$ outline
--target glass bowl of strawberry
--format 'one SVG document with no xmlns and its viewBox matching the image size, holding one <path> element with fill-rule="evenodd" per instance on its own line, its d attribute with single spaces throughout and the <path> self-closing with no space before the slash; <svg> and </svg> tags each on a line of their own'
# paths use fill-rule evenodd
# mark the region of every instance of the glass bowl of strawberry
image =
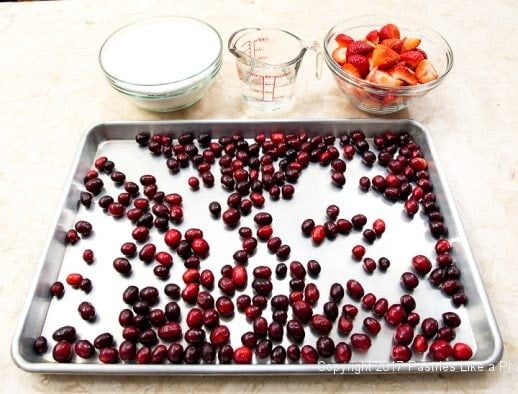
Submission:
<svg viewBox="0 0 518 394">
<path fill-rule="evenodd" d="M 369 113 L 381 115 L 397 112 L 407 107 L 410 102 L 423 96 L 436 87 L 440 85 L 453 66 L 453 52 L 446 40 L 436 31 L 426 26 L 410 25 L 392 18 L 389 23 L 386 17 L 372 15 L 350 18 L 337 24 L 329 30 L 324 40 L 325 60 L 340 90 L 360 109 Z"/>
</svg>

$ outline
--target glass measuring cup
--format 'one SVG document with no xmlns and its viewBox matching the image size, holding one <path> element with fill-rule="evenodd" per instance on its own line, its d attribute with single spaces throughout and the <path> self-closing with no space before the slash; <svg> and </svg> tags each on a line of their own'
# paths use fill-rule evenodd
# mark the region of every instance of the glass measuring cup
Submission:
<svg viewBox="0 0 518 394">
<path fill-rule="evenodd" d="M 246 28 L 234 32 L 229 39 L 228 46 L 229 51 L 235 56 L 238 75 L 242 85 L 244 99 L 253 108 L 262 111 L 271 111 L 278 110 L 290 101 L 294 92 L 294 85 L 301 62 L 308 49 L 316 53 L 316 77 L 320 79 L 322 64 L 322 52 L 318 42 L 304 42 L 298 37 L 284 30 L 269 28 Z"/>
</svg>

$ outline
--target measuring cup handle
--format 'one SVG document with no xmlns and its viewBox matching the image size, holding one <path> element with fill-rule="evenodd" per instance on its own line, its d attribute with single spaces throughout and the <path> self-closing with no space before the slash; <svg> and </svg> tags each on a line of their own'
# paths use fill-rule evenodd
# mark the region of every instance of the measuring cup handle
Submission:
<svg viewBox="0 0 518 394">
<path fill-rule="evenodd" d="M 321 78 L 322 69 L 323 55 L 322 50 L 319 43 L 316 41 L 311 41 L 305 45 L 307 49 L 308 49 L 314 52 L 316 57 L 316 78 L 319 79 Z"/>
</svg>

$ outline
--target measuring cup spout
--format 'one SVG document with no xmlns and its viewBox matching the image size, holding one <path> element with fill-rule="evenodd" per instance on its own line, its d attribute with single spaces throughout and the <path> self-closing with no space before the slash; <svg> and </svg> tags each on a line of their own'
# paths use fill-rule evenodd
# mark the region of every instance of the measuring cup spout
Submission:
<svg viewBox="0 0 518 394">
<path fill-rule="evenodd" d="M 238 44 L 239 40 L 249 33 L 255 31 L 259 31 L 259 28 L 245 28 L 238 30 L 231 35 L 228 42 L 228 48 L 229 52 L 235 56 L 239 61 L 247 65 L 251 66 L 255 66 L 258 61 L 252 57 L 247 53 L 239 49 L 238 48 Z"/>
</svg>

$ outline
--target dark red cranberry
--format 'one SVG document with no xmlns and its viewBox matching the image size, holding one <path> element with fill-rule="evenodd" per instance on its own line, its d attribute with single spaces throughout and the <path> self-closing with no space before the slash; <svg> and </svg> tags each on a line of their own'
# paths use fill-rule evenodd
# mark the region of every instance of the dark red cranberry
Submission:
<svg viewBox="0 0 518 394">
<path fill-rule="evenodd" d="M 338 316 L 338 308 L 337 304 L 333 301 L 330 301 L 325 303 L 323 307 L 323 311 L 326 317 L 334 322 Z"/>
<path fill-rule="evenodd" d="M 454 340 L 456 336 L 455 330 L 449 327 L 445 326 L 440 328 L 437 332 L 435 339 L 442 339 L 447 341 L 450 342 Z"/>
<path fill-rule="evenodd" d="M 452 296 L 452 300 L 453 304 L 457 306 L 464 305 L 468 303 L 468 298 L 466 294 L 462 291 L 459 291 Z"/>
<path fill-rule="evenodd" d="M 340 302 L 344 295 L 344 289 L 342 285 L 338 283 L 335 283 L 331 286 L 330 291 L 330 296 L 336 303 Z"/>
<path fill-rule="evenodd" d="M 184 356 L 184 360 L 186 364 L 195 364 L 199 363 L 200 359 L 200 349 L 197 347 L 193 345 L 188 345 L 185 349 Z"/>
<path fill-rule="evenodd" d="M 113 264 L 114 269 L 118 272 L 124 275 L 129 273 L 132 269 L 132 267 L 129 261 L 125 258 L 123 258 L 119 257 L 119 258 L 114 259 Z"/>
<path fill-rule="evenodd" d="M 33 345 L 33 349 L 36 354 L 40 355 L 44 353 L 48 350 L 48 346 L 47 339 L 43 336 L 39 336 L 34 340 Z"/>
<path fill-rule="evenodd" d="M 135 359 L 136 355 L 136 350 L 137 352 L 136 346 L 134 343 L 128 340 L 125 340 L 120 344 L 119 349 L 119 355 L 121 359 L 122 360 L 128 362 L 128 361 L 132 361 Z"/>
<path fill-rule="evenodd" d="M 385 314 L 388 308 L 388 303 L 387 299 L 383 298 L 379 298 L 376 302 L 373 307 L 372 310 L 375 315 L 379 317 L 383 317 Z"/>
<path fill-rule="evenodd" d="M 134 319 L 134 315 L 132 311 L 131 310 L 126 308 L 122 310 L 119 314 L 119 324 L 123 327 L 131 326 L 135 323 Z"/>
<path fill-rule="evenodd" d="M 410 324 L 404 323 L 397 327 L 395 332 L 394 335 L 394 342 L 401 345 L 408 345 L 412 342 L 414 334 L 414 332 L 413 328 Z"/>
<path fill-rule="evenodd" d="M 407 313 L 412 311 L 415 309 L 416 305 L 415 299 L 410 295 L 409 294 L 405 294 L 400 297 L 400 302 L 403 307 Z"/>
<path fill-rule="evenodd" d="M 90 303 L 85 301 L 81 303 L 80 303 L 78 307 L 78 311 L 82 319 L 88 321 L 92 321 L 95 319 L 96 315 L 95 309 L 93 305 Z"/>
<path fill-rule="evenodd" d="M 93 197 L 91 193 L 87 192 L 81 192 L 80 195 L 80 200 L 81 204 L 87 208 L 88 208 L 92 205 L 91 204 Z"/>
<path fill-rule="evenodd" d="M 128 286 L 123 293 L 123 300 L 126 304 L 133 305 L 139 298 L 139 291 L 138 287 L 134 286 Z"/>
<path fill-rule="evenodd" d="M 61 298 L 64 294 L 65 291 L 64 286 L 62 282 L 56 281 L 50 287 L 49 291 L 51 295 L 57 297 L 57 298 Z"/>
<path fill-rule="evenodd" d="M 376 296 L 372 293 L 368 293 L 364 295 L 361 301 L 362 306 L 366 309 L 368 310 L 372 310 L 376 302 Z"/>
<path fill-rule="evenodd" d="M 167 341 L 173 341 L 178 340 L 181 338 L 182 334 L 182 330 L 180 325 L 176 322 L 169 322 L 159 327 L 158 331 L 158 335 L 162 340 Z"/>
<path fill-rule="evenodd" d="M 149 234 L 149 230 L 147 227 L 143 226 L 137 226 L 132 232 L 132 236 L 136 241 L 141 242 L 145 241 L 147 238 Z"/>
<path fill-rule="evenodd" d="M 424 336 L 428 338 L 431 338 L 437 333 L 438 329 L 438 323 L 436 319 L 432 318 L 428 318 L 424 319 L 421 325 L 421 330 Z"/>
<path fill-rule="evenodd" d="M 112 346 L 114 342 L 113 336 L 109 333 L 103 333 L 99 335 L 94 339 L 94 347 L 98 349 L 101 349 Z"/>
<path fill-rule="evenodd" d="M 318 353 L 320 356 L 325 358 L 333 356 L 333 355 L 335 351 L 335 346 L 334 342 L 330 337 L 326 336 L 321 336 L 317 341 L 316 346 Z"/>
<path fill-rule="evenodd" d="M 370 179 L 368 177 L 364 176 L 359 179 L 359 185 L 361 190 L 365 192 L 366 192 L 370 189 L 371 183 Z"/>
<path fill-rule="evenodd" d="M 234 305 L 232 301 L 229 297 L 225 296 L 222 296 L 217 299 L 216 304 L 216 308 L 221 315 L 225 317 L 229 317 L 233 315 L 234 311 Z"/>
<path fill-rule="evenodd" d="M 367 222 L 367 219 L 365 215 L 361 214 L 357 214 L 351 218 L 351 222 L 352 222 L 354 228 L 360 231 Z"/>
<path fill-rule="evenodd" d="M 85 186 L 88 192 L 93 193 L 91 194 L 95 195 L 99 194 L 102 189 L 104 185 L 102 180 L 99 178 L 95 178 L 86 182 Z"/>
<path fill-rule="evenodd" d="M 391 357 L 393 361 L 398 362 L 407 362 L 411 359 L 412 355 L 412 352 L 409 347 L 404 345 L 398 344 L 393 347 L 391 353 Z"/>
<path fill-rule="evenodd" d="M 314 330 L 320 334 L 327 334 L 331 331 L 332 325 L 332 321 L 323 315 L 319 314 L 315 314 L 311 316 L 310 325 Z"/>
<path fill-rule="evenodd" d="M 416 288 L 419 284 L 419 280 L 416 275 L 410 272 L 406 272 L 402 274 L 401 279 L 401 283 L 404 287 L 404 288 L 408 290 L 412 290 Z"/>
<path fill-rule="evenodd" d="M 80 239 L 80 238 L 77 231 L 73 229 L 72 229 L 68 231 L 65 236 L 65 242 L 72 245 L 76 244 Z"/>
<path fill-rule="evenodd" d="M 68 342 L 73 343 L 76 339 L 77 336 L 75 328 L 72 326 L 64 326 L 60 328 L 59 328 L 55 331 L 54 332 L 52 338 L 56 341 L 60 341 L 64 340 Z"/>
<path fill-rule="evenodd" d="M 442 318 L 445 325 L 449 327 L 454 328 L 458 327 L 461 323 L 461 319 L 460 318 L 456 313 L 452 312 L 446 312 L 442 314 Z"/>
</svg>

